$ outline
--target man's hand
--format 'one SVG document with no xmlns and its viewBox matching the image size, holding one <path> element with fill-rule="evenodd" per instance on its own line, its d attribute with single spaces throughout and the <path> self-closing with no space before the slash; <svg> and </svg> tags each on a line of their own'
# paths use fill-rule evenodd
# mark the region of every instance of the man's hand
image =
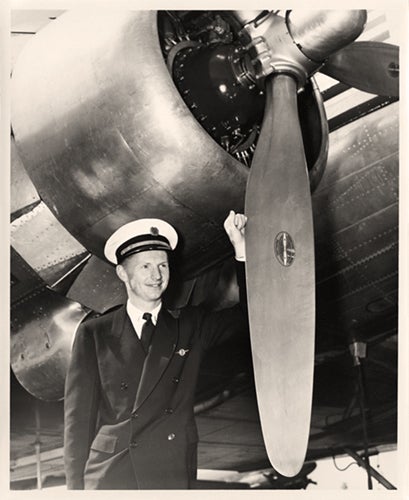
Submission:
<svg viewBox="0 0 409 500">
<path fill-rule="evenodd" d="M 227 234 L 234 248 L 235 252 L 235 256 L 237 260 L 241 261 L 245 261 L 245 228 L 247 221 L 247 217 L 242 214 L 236 214 L 232 209 L 229 214 L 224 223 L 224 227 Z"/>
</svg>

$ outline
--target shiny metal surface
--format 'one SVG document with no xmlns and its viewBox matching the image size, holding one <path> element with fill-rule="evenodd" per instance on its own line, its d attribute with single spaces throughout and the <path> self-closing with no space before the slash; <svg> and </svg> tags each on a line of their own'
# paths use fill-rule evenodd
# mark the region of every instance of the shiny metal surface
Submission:
<svg viewBox="0 0 409 500">
<path fill-rule="evenodd" d="M 301 88 L 304 85 L 309 75 L 318 68 L 318 64 L 305 56 L 293 42 L 288 30 L 285 18 L 276 14 L 271 14 L 260 23 L 256 25 L 250 24 L 246 25 L 242 31 L 243 40 L 247 40 L 247 48 L 251 57 L 251 61 L 255 74 L 255 79 L 260 79 L 264 78 L 272 73 L 291 73 L 297 80 Z"/>
<path fill-rule="evenodd" d="M 11 137 L 10 148 L 10 175 L 11 179 L 10 202 L 10 209 L 13 219 L 15 214 L 24 211 L 30 206 L 41 201 L 33 184 L 28 176 L 23 164 L 18 154 L 14 139 L 15 138 Z"/>
<path fill-rule="evenodd" d="M 12 246 L 49 286 L 53 284 L 79 262 L 86 252 L 85 248 L 64 228 L 45 204 L 41 202 L 13 221 L 10 226 L 10 241 Z"/>
<path fill-rule="evenodd" d="M 65 377 L 71 353 L 71 346 L 76 330 L 87 314 L 87 310 L 81 305 L 55 293 L 46 287 L 26 297 L 12 307 L 11 344 L 11 365 L 14 373 L 21 384 L 29 393 L 40 399 L 47 400 L 59 400 L 63 398 Z"/>
<path fill-rule="evenodd" d="M 336 51 L 353 42 L 362 32 L 365 26 L 367 15 L 366 10 L 307 10 L 297 9 L 291 11 L 288 15 L 287 20 L 287 24 L 290 34 L 298 48 L 309 58 L 319 63 Z"/>
<path fill-rule="evenodd" d="M 306 454 L 310 424 L 312 397 L 314 357 L 315 313 L 314 241 L 310 187 L 297 109 L 296 82 L 290 75 L 276 75 L 267 81 L 267 104 L 260 137 L 250 173 L 246 196 L 246 214 L 248 218 L 246 229 L 246 271 L 251 343 L 258 403 L 265 445 L 271 463 L 278 472 L 286 476 L 294 476 L 301 470 Z M 275 255 L 277 239 L 281 242 L 278 246 L 282 251 Z M 286 233 L 285 244 L 283 239 L 279 237 Z"/>
<path fill-rule="evenodd" d="M 234 14 L 237 19 L 242 26 L 254 20 L 259 16 L 261 15 L 263 11 L 259 10 L 236 10 L 235 9 Z"/>
<path fill-rule="evenodd" d="M 292 11 L 284 17 L 272 13 L 257 25 L 250 24 L 245 27 L 243 31 L 250 39 L 249 47 L 258 78 L 266 76 L 274 72 L 278 73 L 283 72 L 295 75 L 301 87 L 309 75 L 318 69 L 321 63 L 332 53 L 351 43 L 363 30 L 366 19 L 366 11 L 351 10 L 345 11 Z"/>
<path fill-rule="evenodd" d="M 231 251 L 222 228 L 222 223 L 229 209 L 242 210 L 247 170 L 213 141 L 197 122 L 176 91 L 160 52 L 154 11 L 123 12 L 117 11 L 84 12 L 72 11 L 62 15 L 33 38 L 23 51 L 14 69 L 12 85 L 12 116 L 17 145 L 25 166 L 42 198 L 61 222 L 88 250 L 101 256 L 104 240 L 121 225 L 134 218 L 146 216 L 164 218 L 176 226 L 182 241 L 180 249 L 187 275 L 193 275 Z M 30 82 L 31 92 L 27 93 L 26 82 Z"/>
<path fill-rule="evenodd" d="M 344 343 L 350 329 L 352 320 L 358 321 L 360 335 L 368 338 L 397 327 L 398 287 L 398 235 L 399 219 L 398 215 L 399 165 L 399 103 L 395 103 L 344 127 L 331 134 L 331 145 L 327 168 L 313 199 L 316 258 L 317 293 L 317 340 L 322 349 L 331 341 Z"/>
<path fill-rule="evenodd" d="M 382 43 L 371 41 L 363 42 L 357 42 L 347 47 L 330 57 L 324 66 L 321 71 L 326 74 L 340 81 L 363 91 L 380 95 L 399 97 L 399 47 L 391 44 Z"/>
</svg>

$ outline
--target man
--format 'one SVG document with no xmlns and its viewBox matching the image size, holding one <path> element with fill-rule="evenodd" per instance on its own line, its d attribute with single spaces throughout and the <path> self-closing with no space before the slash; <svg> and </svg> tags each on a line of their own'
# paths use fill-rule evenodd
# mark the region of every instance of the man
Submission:
<svg viewBox="0 0 409 500">
<path fill-rule="evenodd" d="M 217 342 L 246 328 L 246 323 L 235 308 L 210 313 L 199 307 L 186 308 L 178 315 L 173 315 L 162 306 L 162 296 L 169 282 L 169 266 L 168 255 L 177 245 L 177 232 L 167 223 L 157 219 L 141 219 L 122 226 L 108 240 L 105 247 L 105 256 L 115 265 L 119 278 L 124 282 L 128 296 L 127 304 L 96 319 L 90 320 L 81 325 L 75 340 L 65 388 L 65 463 L 68 489 L 188 489 L 197 472 L 197 431 L 193 411 L 195 390 L 200 362 L 204 352 Z M 246 217 L 231 211 L 224 224 L 225 229 L 234 248 L 237 260 L 245 261 L 244 236 Z M 243 274 L 243 264 L 239 264 L 239 274 Z"/>
</svg>

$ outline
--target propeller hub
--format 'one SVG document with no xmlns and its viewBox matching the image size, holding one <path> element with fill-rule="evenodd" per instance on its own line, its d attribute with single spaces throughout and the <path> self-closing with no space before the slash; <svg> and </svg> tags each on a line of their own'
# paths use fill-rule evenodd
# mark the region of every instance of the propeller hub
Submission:
<svg viewBox="0 0 409 500">
<path fill-rule="evenodd" d="M 283 73 L 290 74 L 297 79 L 299 87 L 303 86 L 310 75 L 317 71 L 327 57 L 352 42 L 363 30 L 366 20 L 366 11 L 362 10 L 346 11 L 324 11 L 307 11 L 287 11 L 285 18 L 272 13 L 257 22 L 246 23 L 241 32 L 241 37 L 246 43 L 252 62 L 256 78 L 263 78 L 272 73 Z"/>
<path fill-rule="evenodd" d="M 309 74 L 313 72 L 318 66 L 316 62 L 312 61 L 301 52 L 294 43 L 291 37 L 286 24 L 286 19 L 281 16 L 275 15 L 269 15 L 258 23 L 248 23 L 242 30 L 240 34 L 242 40 L 245 44 L 251 58 L 255 79 L 261 79 L 266 77 L 272 73 L 285 73 L 290 74 L 295 77 L 301 87 L 303 86 Z"/>
</svg>

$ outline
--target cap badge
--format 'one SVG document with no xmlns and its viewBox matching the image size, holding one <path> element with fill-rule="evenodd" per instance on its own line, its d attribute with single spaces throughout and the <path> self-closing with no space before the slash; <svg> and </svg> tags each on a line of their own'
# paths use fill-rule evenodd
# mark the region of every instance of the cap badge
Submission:
<svg viewBox="0 0 409 500">
<path fill-rule="evenodd" d="M 150 230 L 150 234 L 154 236 L 158 236 L 159 234 L 159 229 L 156 227 L 151 227 Z"/>
</svg>

